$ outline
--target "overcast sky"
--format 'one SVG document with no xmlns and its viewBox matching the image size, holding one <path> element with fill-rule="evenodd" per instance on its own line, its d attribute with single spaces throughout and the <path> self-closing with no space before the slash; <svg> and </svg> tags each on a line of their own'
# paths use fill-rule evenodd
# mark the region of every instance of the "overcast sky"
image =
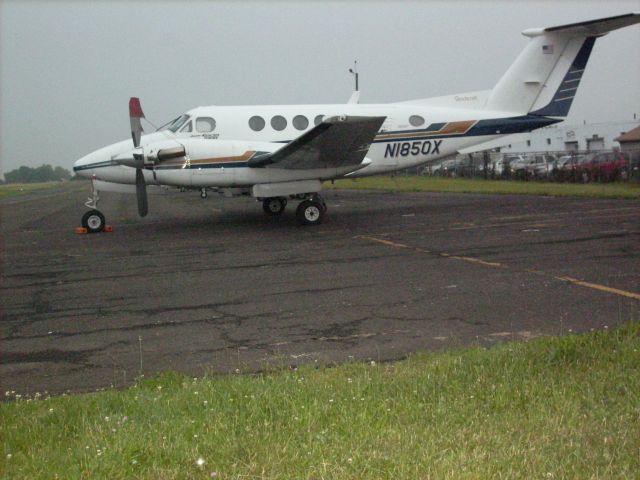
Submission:
<svg viewBox="0 0 640 480">
<path fill-rule="evenodd" d="M 441 1 L 392 2 L 348 1 L 295 2 L 115 1 L 107 2 L 0 0 L 1 170 L 6 172 L 22 165 L 36 166 L 46 163 L 70 168 L 76 159 L 100 147 L 129 137 L 128 97 L 140 96 L 146 116 L 158 126 L 188 109 L 201 105 L 340 103 L 349 99 L 354 80 L 347 70 L 357 58 L 360 73 L 361 103 L 391 102 L 492 88 L 528 41 L 519 32 L 530 27 L 546 27 L 640 10 L 640 1 Z M 632 120 L 635 112 L 640 120 L 640 25 L 613 32 L 597 42 L 567 123 Z"/>
</svg>

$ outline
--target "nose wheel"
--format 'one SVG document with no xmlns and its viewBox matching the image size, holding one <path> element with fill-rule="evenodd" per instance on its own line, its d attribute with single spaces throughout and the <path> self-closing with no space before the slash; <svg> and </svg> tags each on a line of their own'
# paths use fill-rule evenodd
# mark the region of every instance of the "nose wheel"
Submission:
<svg viewBox="0 0 640 480">
<path fill-rule="evenodd" d="M 88 233 L 98 233 L 104 231 L 106 224 L 104 215 L 97 209 L 93 209 L 86 212 L 83 216 L 81 222 L 83 228 L 86 228 Z"/>
</svg>

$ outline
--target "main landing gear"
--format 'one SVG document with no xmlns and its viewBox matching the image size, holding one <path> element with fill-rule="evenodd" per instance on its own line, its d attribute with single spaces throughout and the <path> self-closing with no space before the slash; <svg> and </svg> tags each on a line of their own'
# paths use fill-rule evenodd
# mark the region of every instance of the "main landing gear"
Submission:
<svg viewBox="0 0 640 480">
<path fill-rule="evenodd" d="M 327 210 L 327 205 L 323 198 L 318 193 L 308 194 L 298 196 L 292 196 L 292 198 L 300 198 L 302 200 L 296 209 L 296 217 L 301 224 L 306 225 L 317 225 L 321 223 Z M 270 216 L 277 216 L 283 213 L 287 204 L 287 197 L 270 197 L 262 200 L 263 204 L 263 209 L 266 214 Z"/>
<path fill-rule="evenodd" d="M 270 216 L 276 216 L 281 215 L 284 211 L 287 204 L 287 200 L 286 197 L 272 197 L 263 199 L 263 209 L 266 214 Z"/>
</svg>

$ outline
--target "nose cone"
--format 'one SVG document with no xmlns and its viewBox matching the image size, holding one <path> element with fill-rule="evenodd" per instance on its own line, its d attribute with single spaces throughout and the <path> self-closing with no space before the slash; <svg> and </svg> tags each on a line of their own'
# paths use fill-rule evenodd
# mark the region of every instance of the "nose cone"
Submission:
<svg viewBox="0 0 640 480">
<path fill-rule="evenodd" d="M 88 178 L 92 177 L 94 166 L 97 162 L 97 152 L 93 152 L 79 159 L 74 163 L 73 168 L 74 173 L 79 176 Z"/>
<path fill-rule="evenodd" d="M 132 140 L 129 139 L 101 148 L 77 160 L 74 164 L 73 170 L 78 176 L 90 178 L 94 175 L 98 175 L 106 167 L 114 165 L 113 158 L 119 154 L 132 149 Z"/>
</svg>

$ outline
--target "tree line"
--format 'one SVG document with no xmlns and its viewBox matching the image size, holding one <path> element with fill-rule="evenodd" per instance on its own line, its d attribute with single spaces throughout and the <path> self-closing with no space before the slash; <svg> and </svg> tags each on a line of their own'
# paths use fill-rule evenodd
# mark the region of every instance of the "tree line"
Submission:
<svg viewBox="0 0 640 480">
<path fill-rule="evenodd" d="M 71 176 L 70 172 L 65 168 L 58 166 L 54 167 L 48 164 L 45 164 L 41 166 L 34 168 L 23 166 L 9 172 L 5 173 L 5 183 L 29 183 L 70 180 Z"/>
</svg>

